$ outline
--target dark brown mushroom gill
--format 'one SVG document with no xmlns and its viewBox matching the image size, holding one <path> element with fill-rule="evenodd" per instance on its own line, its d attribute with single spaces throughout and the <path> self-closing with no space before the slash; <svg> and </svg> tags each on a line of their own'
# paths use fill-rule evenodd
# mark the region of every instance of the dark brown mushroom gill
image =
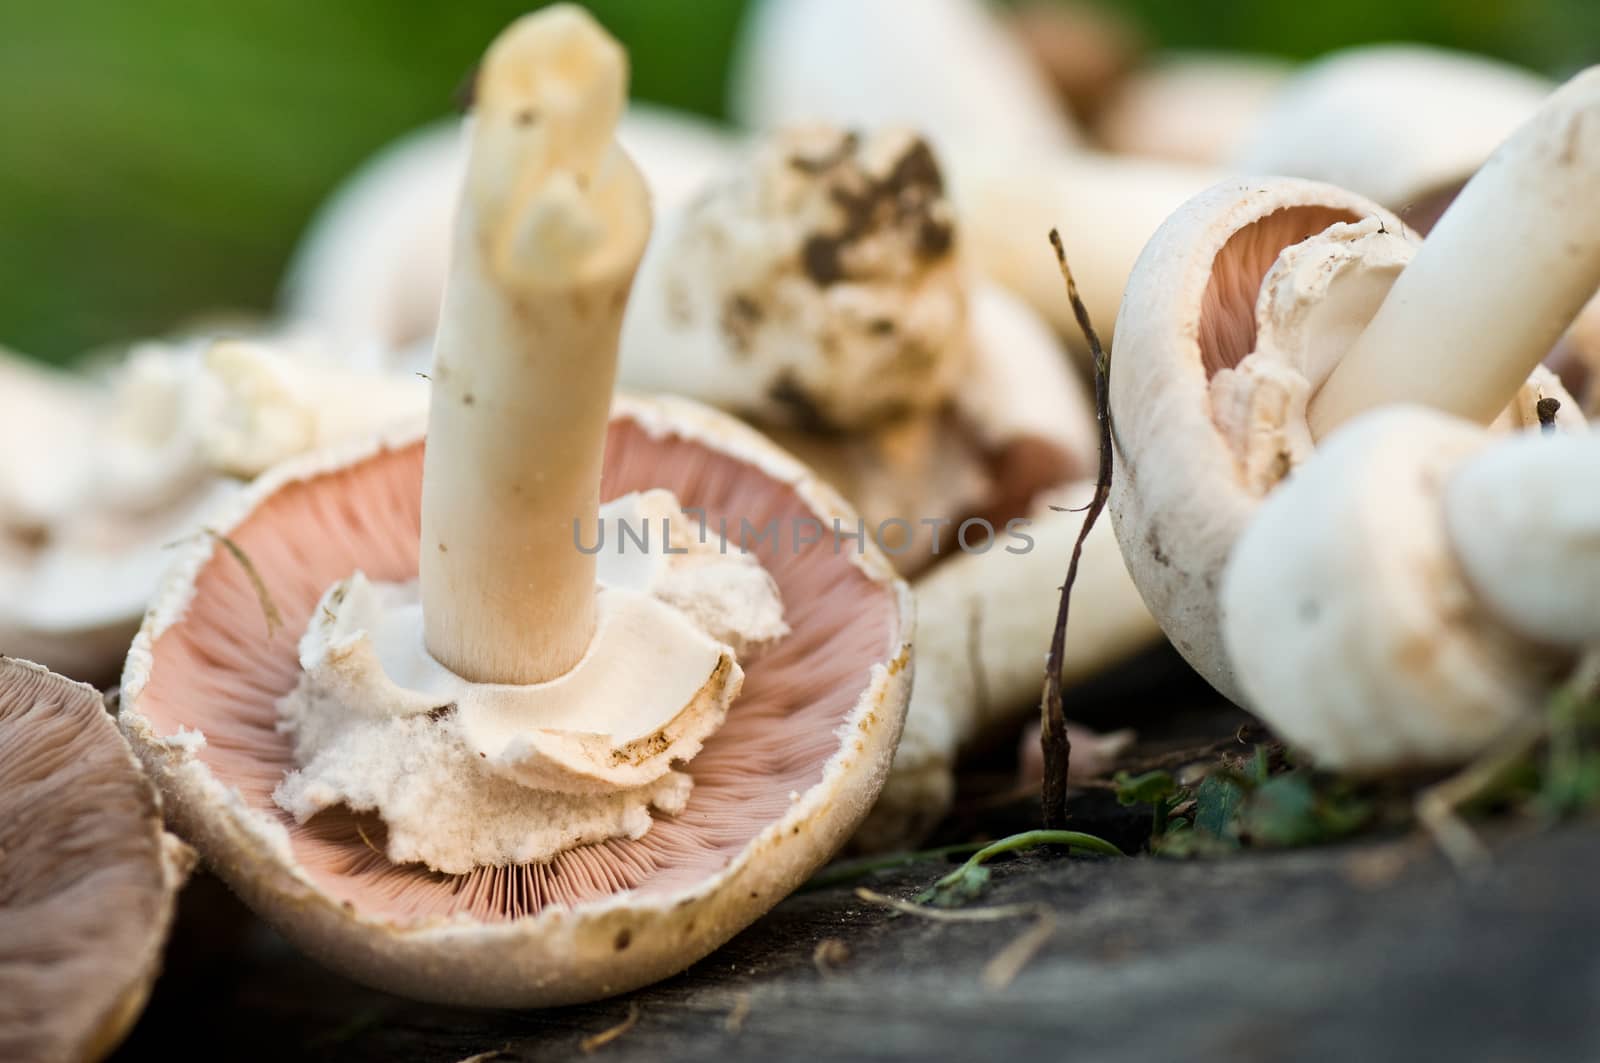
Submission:
<svg viewBox="0 0 1600 1063">
<path fill-rule="evenodd" d="M 336 810 L 298 826 L 272 802 L 271 793 L 293 762 L 289 740 L 276 730 L 276 701 L 293 688 L 300 674 L 295 644 L 323 590 L 358 567 L 376 580 L 415 579 L 420 527 L 422 444 L 391 451 L 278 491 L 230 535 L 262 578 L 285 623 L 269 637 L 251 579 L 229 555 L 217 551 L 200 574 L 188 612 L 154 642 L 155 666 L 140 705 L 157 733 L 169 736 L 185 726 L 206 734 L 200 757 L 225 786 L 236 787 L 250 807 L 284 825 L 297 861 L 324 892 L 368 915 L 403 923 L 464 913 L 487 922 L 528 916 L 550 905 L 574 906 L 630 889 L 643 897 L 684 889 L 713 875 L 815 783 L 844 740 L 836 733 L 869 683 L 873 664 L 888 660 L 901 639 L 894 591 L 872 580 L 853 563 L 849 541 L 836 550 L 828 538 L 793 550 L 792 524 L 815 516 L 796 491 L 738 459 L 679 436 L 653 436 L 629 419 L 613 418 L 606 442 L 603 499 L 654 486 L 672 489 L 684 505 L 705 507 L 712 535 L 723 516 L 734 540 L 744 519 L 757 529 L 778 522 L 784 542 L 766 538 L 751 545 L 779 586 L 791 634 L 747 665 L 745 684 L 725 723 L 688 767 L 696 783 L 688 808 L 678 817 L 659 816 L 645 837 L 580 847 L 543 864 L 479 869 L 460 877 L 434 873 L 418 865 L 395 865 L 381 854 L 382 823 Z"/>
<path fill-rule="evenodd" d="M 98 1059 L 116 1044 L 143 1006 L 170 919 L 176 882 L 169 879 L 157 797 L 107 713 L 98 692 L 30 664 L 0 657 L 0 1060 Z"/>
<path fill-rule="evenodd" d="M 1255 308 L 1261 284 L 1279 254 L 1285 249 L 1327 229 L 1331 224 L 1359 222 L 1359 216 L 1349 211 L 1319 206 L 1293 206 L 1274 211 L 1232 234 L 1213 261 L 1210 279 L 1201 308 L 1198 339 L 1203 363 L 1208 378 L 1223 368 L 1233 368 L 1254 350 L 1256 335 Z"/>
</svg>

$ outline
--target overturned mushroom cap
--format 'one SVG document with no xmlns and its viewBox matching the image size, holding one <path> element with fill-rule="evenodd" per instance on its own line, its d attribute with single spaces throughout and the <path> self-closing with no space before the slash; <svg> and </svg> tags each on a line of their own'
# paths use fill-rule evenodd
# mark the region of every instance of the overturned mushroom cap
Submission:
<svg viewBox="0 0 1600 1063">
<path fill-rule="evenodd" d="M 96 1060 L 115 1047 L 140 1013 L 157 972 L 177 890 L 192 863 L 192 852 L 162 829 L 159 799 L 116 729 L 98 692 L 22 660 L 0 657 L 0 1058 L 11 1060 Z"/>
<path fill-rule="evenodd" d="M 672 490 L 685 507 L 703 507 L 712 536 L 726 517 L 732 551 L 742 522 L 778 535 L 745 538 L 779 587 L 791 633 L 746 665 L 743 691 L 688 768 L 696 785 L 682 814 L 660 817 L 643 837 L 580 846 L 541 864 L 491 867 L 451 876 L 386 859 L 382 821 L 335 808 L 298 825 L 273 802 L 272 791 L 294 765 L 289 737 L 277 731 L 278 703 L 301 674 L 295 640 L 328 585 L 360 567 L 374 580 L 405 581 L 417 576 L 423 442 L 415 438 L 278 468 L 258 480 L 225 530 L 251 568 L 208 544 L 192 547 L 135 642 L 124 679 L 122 725 L 168 797 L 175 823 L 249 904 L 309 953 L 355 978 L 416 997 L 453 1003 L 504 1006 L 552 1005 L 618 993 L 676 972 L 711 951 L 792 890 L 843 843 L 875 799 L 899 736 L 909 685 L 910 596 L 873 548 L 860 555 L 825 540 L 796 544 L 793 527 L 856 521 L 833 491 L 747 428 L 687 402 L 618 401 L 605 445 L 604 498 L 657 487 Z M 283 623 L 265 622 L 255 580 Z"/>
<path fill-rule="evenodd" d="M 1187 660 L 1223 694 L 1246 705 L 1223 644 L 1218 612 L 1219 583 L 1228 554 L 1267 494 L 1314 450 L 1306 407 L 1371 320 L 1420 242 L 1394 215 L 1369 200 L 1333 186 L 1281 178 L 1219 184 L 1186 204 L 1153 237 L 1131 276 L 1111 361 L 1111 401 L 1119 463 L 1109 503 L 1116 533 L 1134 581 L 1164 630 Z M 1555 378 L 1537 371 L 1505 417 L 1507 423 L 1523 422 L 1526 399 L 1543 395 L 1574 405 Z"/>
</svg>

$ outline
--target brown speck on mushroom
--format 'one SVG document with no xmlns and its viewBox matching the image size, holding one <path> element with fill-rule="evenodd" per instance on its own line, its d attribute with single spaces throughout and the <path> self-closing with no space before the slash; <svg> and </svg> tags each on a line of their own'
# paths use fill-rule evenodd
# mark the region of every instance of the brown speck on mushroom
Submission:
<svg viewBox="0 0 1600 1063">
<path fill-rule="evenodd" d="M 840 164 L 855 153 L 859 145 L 859 135 L 852 130 L 843 134 L 833 150 L 817 155 L 794 154 L 789 157 L 789 164 L 798 171 L 809 174 L 820 174 Z"/>
<path fill-rule="evenodd" d="M 752 345 L 752 333 L 760 324 L 764 316 L 762 305 L 754 298 L 746 293 L 737 292 L 730 295 L 724 304 L 721 325 L 730 347 L 736 354 L 748 355 Z"/>
<path fill-rule="evenodd" d="M 1545 397 L 1538 400 L 1534 406 L 1541 432 L 1548 433 L 1554 432 L 1556 425 L 1556 416 L 1561 407 L 1561 400 L 1551 397 Z"/>
</svg>

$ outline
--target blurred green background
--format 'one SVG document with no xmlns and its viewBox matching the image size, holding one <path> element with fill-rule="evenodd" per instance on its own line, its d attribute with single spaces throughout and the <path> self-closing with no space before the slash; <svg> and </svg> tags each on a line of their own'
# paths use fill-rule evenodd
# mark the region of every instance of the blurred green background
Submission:
<svg viewBox="0 0 1600 1063">
<path fill-rule="evenodd" d="M 269 308 L 292 244 L 320 200 L 350 168 L 393 136 L 450 111 L 452 94 L 496 30 L 533 5 L 526 0 L 230 0 L 0 0 L 0 344 L 58 362 L 117 339 L 160 333 L 204 311 Z M 1302 58 L 1365 40 L 1410 39 L 1481 51 L 1560 75 L 1600 58 L 1600 2 L 1593 0 L 1455 0 L 1451 3 L 1357 0 L 1337 2 L 1132 0 L 1117 7 L 1137 17 L 1156 46 L 1251 50 Z M 593 0 L 588 6 L 631 48 L 636 96 L 708 114 L 721 114 L 727 61 L 744 0 Z"/>
</svg>

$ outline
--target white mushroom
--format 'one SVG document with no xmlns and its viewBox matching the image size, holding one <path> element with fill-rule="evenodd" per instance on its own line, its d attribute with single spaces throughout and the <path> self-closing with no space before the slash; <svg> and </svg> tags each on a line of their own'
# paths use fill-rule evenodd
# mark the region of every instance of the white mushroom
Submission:
<svg viewBox="0 0 1600 1063">
<path fill-rule="evenodd" d="M 203 531 L 207 516 L 237 491 L 236 477 L 247 478 L 284 458 L 419 418 L 426 409 L 427 384 L 413 377 L 372 377 L 324 367 L 265 341 L 193 341 L 183 344 L 141 343 L 102 377 L 39 371 L 18 363 L 0 363 L 19 408 L 0 431 L 13 442 L 0 465 L 0 651 L 28 656 L 68 675 L 101 682 L 113 677 L 178 542 Z"/>
<path fill-rule="evenodd" d="M 628 290 L 651 227 L 646 183 L 613 138 L 626 89 L 626 55 L 584 10 L 562 3 L 522 18 L 494 41 L 478 74 L 471 146 L 436 354 L 426 447 L 414 432 L 274 467 L 217 523 L 229 546 L 187 545 L 128 657 L 120 722 L 173 804 L 173 817 L 242 896 L 293 939 L 345 972 L 396 992 L 452 1003 L 522 1007 L 597 999 L 673 974 L 718 946 L 804 880 L 841 845 L 877 795 L 901 727 L 909 684 L 910 594 L 871 545 L 847 555 L 797 529 L 854 523 L 854 513 L 796 462 L 732 419 L 683 401 L 611 401 L 617 345 Z M 707 535 L 732 520 L 760 527 L 761 541 Z"/>
<path fill-rule="evenodd" d="M 1594 122 L 1600 74 L 1587 72 L 1558 93 L 1479 170 L 1423 245 L 1383 208 L 1341 189 L 1288 179 L 1220 185 L 1183 207 L 1151 242 L 1132 278 L 1112 363 L 1111 395 L 1121 470 L 1113 485 L 1112 516 L 1134 579 L 1169 638 L 1215 687 L 1250 708 L 1223 643 L 1217 604 L 1223 565 L 1267 493 L 1310 455 L 1318 439 L 1364 410 L 1399 402 L 1417 402 L 1482 423 L 1527 424 L 1529 399 L 1554 398 L 1568 409 L 1573 400 L 1537 363 L 1600 282 L 1600 210 L 1585 192 L 1600 148 L 1600 125 Z"/>
<path fill-rule="evenodd" d="M 667 223 L 668 231 L 650 245 L 623 329 L 620 377 L 624 387 L 681 394 L 722 406 L 759 424 L 843 491 L 905 573 L 931 563 L 957 523 L 970 515 L 1021 514 L 1039 488 L 1061 482 L 1085 468 L 1094 443 L 1088 407 L 1055 339 L 1015 297 L 960 270 L 959 239 L 938 163 L 922 140 L 894 130 L 872 136 L 810 127 L 774 137 Z"/>
<path fill-rule="evenodd" d="M 670 220 L 641 265 L 638 297 L 628 311 L 622 342 L 621 380 L 629 387 L 689 395 L 765 424 L 818 430 L 855 431 L 943 406 L 967 370 L 964 285 L 954 252 L 955 224 L 938 163 L 925 142 L 909 132 L 891 131 L 865 136 L 824 126 L 792 130 L 763 142 L 748 162 L 707 187 Z"/>
<path fill-rule="evenodd" d="M 1249 704 L 1284 738 L 1332 769 L 1368 771 L 1463 760 L 1483 750 L 1516 722 L 1538 712 L 1583 651 L 1600 643 L 1600 571 L 1592 545 L 1600 536 L 1600 495 L 1588 487 L 1600 465 L 1600 440 L 1584 435 L 1545 436 L 1536 430 L 1505 441 L 1469 422 L 1417 407 L 1395 407 L 1361 416 L 1336 432 L 1261 508 L 1234 548 L 1221 587 L 1224 635 Z"/>
<path fill-rule="evenodd" d="M 981 0 L 761 0 L 750 5 L 735 48 L 728 109 L 738 122 L 761 132 L 814 123 L 867 128 L 908 127 L 928 137 L 942 158 L 970 151 L 996 151 L 1012 159 L 1071 147 L 1077 139 L 1073 124 L 1019 41 Z"/>
</svg>

